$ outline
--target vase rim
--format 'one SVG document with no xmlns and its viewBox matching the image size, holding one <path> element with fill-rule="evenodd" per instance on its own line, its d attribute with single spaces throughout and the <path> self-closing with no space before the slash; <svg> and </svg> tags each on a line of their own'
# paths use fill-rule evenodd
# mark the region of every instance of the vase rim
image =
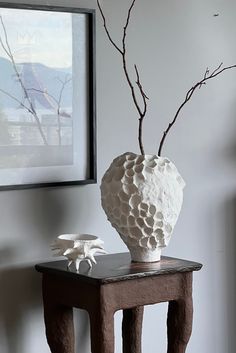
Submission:
<svg viewBox="0 0 236 353">
<path fill-rule="evenodd" d="M 130 151 L 128 151 L 123 153 L 120 155 L 133 154 L 139 156 L 157 156 L 159 158 L 167 158 L 169 157 L 163 156 L 158 156 L 158 154 L 156 153 L 145 153 L 143 154 Z"/>
<path fill-rule="evenodd" d="M 83 242 L 89 241 L 93 241 L 98 239 L 98 237 L 90 234 L 77 234 L 71 233 L 73 234 L 62 234 L 58 236 L 58 239 L 66 241 L 85 241 Z"/>
<path fill-rule="evenodd" d="M 166 159 L 170 161 L 170 158 L 165 156 L 158 156 L 158 154 L 157 153 L 149 154 L 147 153 L 143 154 L 132 152 L 128 151 L 130 152 L 126 152 L 120 155 L 121 156 L 133 155 L 137 157 L 152 158 L 154 157 L 158 159 Z"/>
</svg>

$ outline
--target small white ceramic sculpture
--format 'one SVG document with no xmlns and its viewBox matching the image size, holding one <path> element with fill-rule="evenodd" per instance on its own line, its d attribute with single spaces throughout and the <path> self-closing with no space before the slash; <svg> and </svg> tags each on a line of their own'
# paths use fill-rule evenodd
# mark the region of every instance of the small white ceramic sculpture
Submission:
<svg viewBox="0 0 236 353">
<path fill-rule="evenodd" d="M 104 175 L 101 185 L 101 196 L 103 209 L 112 225 L 118 232 L 130 251 L 132 260 L 138 262 L 151 262 L 160 260 L 161 249 L 168 245 L 173 229 L 177 221 L 181 208 L 183 200 L 183 189 L 185 184 L 176 167 L 169 159 L 152 155 L 139 155 L 132 153 L 125 153 L 114 160 Z"/>
<path fill-rule="evenodd" d="M 68 268 L 73 263 L 75 263 L 76 270 L 79 271 L 79 268 L 81 261 L 86 261 L 91 269 L 93 263 L 97 264 L 94 257 L 95 253 L 100 252 L 98 253 L 107 254 L 103 246 L 104 242 L 96 236 L 88 234 L 62 234 L 57 238 L 52 246 L 53 251 L 57 250 L 58 252 L 53 256 L 65 256 L 68 260 Z"/>
</svg>

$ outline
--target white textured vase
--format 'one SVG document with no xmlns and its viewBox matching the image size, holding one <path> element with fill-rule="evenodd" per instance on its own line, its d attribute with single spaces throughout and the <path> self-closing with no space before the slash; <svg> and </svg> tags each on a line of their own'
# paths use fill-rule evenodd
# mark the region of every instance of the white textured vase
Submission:
<svg viewBox="0 0 236 353">
<path fill-rule="evenodd" d="M 106 214 L 108 219 L 120 235 L 130 251 L 132 261 L 139 262 L 151 262 L 160 261 L 161 249 L 167 246 L 169 242 L 180 212 L 183 200 L 183 190 L 185 183 L 174 164 L 168 158 L 160 157 L 156 155 L 139 155 L 129 152 L 115 158 L 108 169 L 103 176 L 101 186 L 101 194 L 102 206 Z"/>
</svg>

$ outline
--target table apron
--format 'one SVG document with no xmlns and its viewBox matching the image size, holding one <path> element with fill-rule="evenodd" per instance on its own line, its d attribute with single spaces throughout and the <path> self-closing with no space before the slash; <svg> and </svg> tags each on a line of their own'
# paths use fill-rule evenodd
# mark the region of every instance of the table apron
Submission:
<svg viewBox="0 0 236 353">
<path fill-rule="evenodd" d="M 192 296 L 192 272 L 179 273 L 142 278 L 123 281 L 112 283 L 97 285 L 75 280 L 70 278 L 64 278 L 47 274 L 43 274 L 43 295 L 47 297 L 46 300 L 58 305 L 62 305 L 84 309 L 90 312 L 97 309 L 98 305 L 104 307 L 104 310 L 115 312 L 119 310 L 131 308 L 163 302 L 168 302 L 187 298 Z"/>
</svg>

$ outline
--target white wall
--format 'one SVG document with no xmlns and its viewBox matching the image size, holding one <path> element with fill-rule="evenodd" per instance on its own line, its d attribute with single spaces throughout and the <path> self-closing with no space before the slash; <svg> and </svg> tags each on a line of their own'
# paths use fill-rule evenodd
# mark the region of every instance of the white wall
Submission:
<svg viewBox="0 0 236 353">
<path fill-rule="evenodd" d="M 204 264 L 203 271 L 194 274 L 194 300 L 195 308 L 193 333 L 188 348 L 188 353 L 233 353 L 236 342 L 234 332 L 236 312 L 235 302 L 236 286 L 235 280 L 236 178 L 236 69 L 224 74 L 199 90 L 184 111 L 177 125 L 166 141 L 164 153 L 175 162 L 187 184 L 183 209 L 170 244 L 163 254 L 198 261 Z M 95 233 L 105 240 L 106 248 L 111 252 L 125 251 L 125 247 L 114 230 L 110 227 L 100 206 L 98 185 L 76 187 L 0 192 L 0 217 L 1 221 L 0 256 L 0 353 L 49 353 L 44 334 L 40 289 L 40 276 L 33 270 L 33 264 L 50 258 L 49 245 L 58 233 L 79 231 Z M 222 60 L 227 66 L 236 63 L 236 23 L 235 19 L 236 5 L 235 0 L 149 0 L 143 1 L 137 0 L 129 30 L 129 65 L 135 62 L 139 66 L 143 84 L 150 98 L 149 113 L 145 122 L 144 141 L 147 153 L 155 153 L 163 131 L 192 84 L 201 78 L 207 66 L 214 70 Z M 97 86 L 98 138 L 98 181 L 114 156 L 128 150 L 137 152 L 137 116 L 132 104 L 129 91 L 123 76 L 120 59 L 108 42 L 98 15 L 97 22 Z M 160 305 L 146 308 L 143 339 L 144 353 L 164 352 L 166 341 L 165 335 L 166 305 Z M 103 0 L 103 5 L 114 37 L 119 41 L 129 1 Z M 80 352 L 88 353 L 88 321 L 85 313 L 80 312 L 76 320 Z M 95 7 L 95 0 L 59 1 L 37 1 L 42 4 L 61 4 L 82 7 Z M 119 335 L 120 315 L 117 315 L 116 326 Z M 121 352 L 120 339 L 117 339 L 117 353 Z"/>
</svg>

